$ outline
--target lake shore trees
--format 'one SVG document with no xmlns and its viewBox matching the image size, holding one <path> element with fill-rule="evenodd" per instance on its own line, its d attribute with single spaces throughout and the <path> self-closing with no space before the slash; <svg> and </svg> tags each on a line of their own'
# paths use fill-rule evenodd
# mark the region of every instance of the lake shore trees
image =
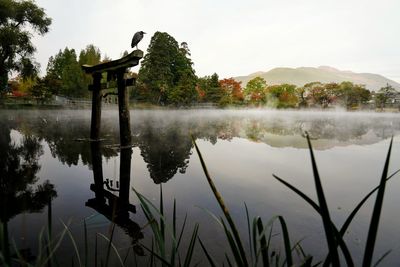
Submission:
<svg viewBox="0 0 400 267">
<path fill-rule="evenodd" d="M 24 79 L 36 75 L 38 71 L 38 63 L 36 63 L 33 56 L 36 49 L 31 41 L 33 34 L 45 35 L 49 30 L 49 27 L 52 21 L 41 7 L 38 6 L 32 1 L 1 0 L 0 3 L 0 93 L 4 95 L 7 87 L 9 76 L 11 72 L 19 73 Z"/>
<path fill-rule="evenodd" d="M 184 42 L 179 43 L 174 37 L 165 32 L 156 32 L 152 37 L 138 73 L 129 73 L 130 77 L 137 77 L 137 83 L 130 91 L 130 100 L 136 103 L 175 107 L 202 106 L 227 107 L 227 106 L 281 108 L 324 108 L 342 107 L 348 109 L 374 108 L 381 109 L 394 104 L 400 97 L 395 89 L 388 85 L 372 92 L 366 89 L 364 85 L 344 81 L 340 83 L 322 83 L 317 81 L 298 86 L 291 84 L 272 84 L 260 77 L 255 77 L 244 85 L 232 78 L 222 78 L 216 73 L 202 77 L 197 77 L 188 44 Z M 66 47 L 50 58 L 47 65 L 46 73 L 43 77 L 39 77 L 32 62 L 30 76 L 27 69 L 21 70 L 19 75 L 7 84 L 15 97 L 21 96 L 36 99 L 38 103 L 43 103 L 55 96 L 63 96 L 69 98 L 90 98 L 88 87 L 92 78 L 84 73 L 81 69 L 82 65 L 87 64 L 92 65 L 112 60 L 104 54 L 103 59 L 99 48 L 91 43 L 78 53 L 75 49 Z M 32 12 L 36 12 L 43 17 L 37 22 L 42 24 L 40 33 L 46 33 L 50 21 L 39 7 L 32 7 Z M 0 14 L 1 23 L 8 25 L 12 19 Z M 126 56 L 130 52 L 124 51 L 120 56 Z M 2 54 L 5 46 L 2 42 Z M 0 31 L 5 30 L 2 24 Z M 106 103 L 116 103 L 114 100 Z M 18 60 L 25 60 L 22 56 Z"/>
</svg>

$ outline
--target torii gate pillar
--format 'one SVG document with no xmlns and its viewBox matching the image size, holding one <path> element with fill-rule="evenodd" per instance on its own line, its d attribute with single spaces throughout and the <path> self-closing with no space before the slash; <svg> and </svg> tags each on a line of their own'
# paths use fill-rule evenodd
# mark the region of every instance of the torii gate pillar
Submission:
<svg viewBox="0 0 400 267">
<path fill-rule="evenodd" d="M 125 74 L 128 68 L 138 65 L 140 60 L 143 56 L 143 52 L 140 50 L 136 50 L 120 59 L 91 66 L 89 65 L 83 65 L 82 68 L 87 74 L 91 74 L 93 78 L 93 84 L 88 86 L 92 93 L 92 108 L 91 127 L 90 138 L 94 141 L 98 141 L 100 136 L 101 114 L 101 100 L 102 98 L 101 89 L 107 89 L 114 80 L 117 80 L 119 115 L 120 137 L 120 143 L 122 148 L 131 145 L 131 140 L 130 121 L 128 91 L 126 90 L 126 86 L 133 85 L 135 79 L 125 79 Z M 102 84 L 101 81 L 104 72 L 107 74 L 107 83 Z"/>
</svg>

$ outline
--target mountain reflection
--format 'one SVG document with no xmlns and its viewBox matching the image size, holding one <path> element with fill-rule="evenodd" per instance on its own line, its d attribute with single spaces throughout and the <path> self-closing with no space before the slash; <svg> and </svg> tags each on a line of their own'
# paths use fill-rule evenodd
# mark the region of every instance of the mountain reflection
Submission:
<svg viewBox="0 0 400 267">
<path fill-rule="evenodd" d="M 215 144 L 220 140 L 231 140 L 235 138 L 247 139 L 252 142 L 261 142 L 273 147 L 283 147 L 306 148 L 307 144 L 303 138 L 304 132 L 308 132 L 313 139 L 313 148 L 318 149 L 327 149 L 337 146 L 346 146 L 352 144 L 364 145 L 373 144 L 400 132 L 400 118 L 392 115 L 339 113 L 297 112 L 280 112 L 200 111 L 150 111 L 134 110 L 131 115 L 132 141 L 134 147 L 138 147 L 152 179 L 157 184 L 166 182 L 179 172 L 184 174 L 188 166 L 192 148 L 191 135 L 197 139 L 201 139 Z M 38 113 L 4 111 L 0 113 L 2 129 L 15 129 L 25 136 L 25 150 L 32 146 L 33 151 L 35 143 L 26 136 L 32 136 L 47 143 L 52 155 L 64 164 L 71 166 L 80 163 L 93 167 L 90 143 L 82 140 L 88 139 L 89 133 L 90 113 L 85 111 L 42 112 Z M 103 158 L 108 159 L 119 155 L 114 145 L 119 143 L 117 112 L 109 111 L 103 114 L 101 134 L 103 139 L 100 151 Z M 2 138 L 9 138 L 7 134 L 2 134 Z M 1 151 L 11 151 L 12 147 Z M 21 152 L 21 156 L 29 151 Z"/>
</svg>

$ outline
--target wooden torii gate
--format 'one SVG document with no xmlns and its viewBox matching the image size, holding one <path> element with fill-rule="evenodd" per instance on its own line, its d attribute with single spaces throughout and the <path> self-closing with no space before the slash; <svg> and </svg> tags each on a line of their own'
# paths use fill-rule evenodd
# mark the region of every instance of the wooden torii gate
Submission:
<svg viewBox="0 0 400 267">
<path fill-rule="evenodd" d="M 133 85 L 135 81 L 134 78 L 128 79 L 125 78 L 125 74 L 128 68 L 138 65 L 141 58 L 143 58 L 143 51 L 139 50 L 135 50 L 126 56 L 116 60 L 95 65 L 83 65 L 82 68 L 86 73 L 92 75 L 93 79 L 93 84 L 89 86 L 88 90 L 92 91 L 92 105 L 91 124 L 90 139 L 94 141 L 98 141 L 100 136 L 101 116 L 101 104 L 103 95 L 102 95 L 101 90 L 106 89 L 116 80 L 118 95 L 119 116 L 120 136 L 120 143 L 121 147 L 126 147 L 131 145 L 131 140 L 130 121 L 128 92 L 125 87 L 128 86 Z M 107 73 L 107 83 L 100 83 L 104 73 Z"/>
</svg>

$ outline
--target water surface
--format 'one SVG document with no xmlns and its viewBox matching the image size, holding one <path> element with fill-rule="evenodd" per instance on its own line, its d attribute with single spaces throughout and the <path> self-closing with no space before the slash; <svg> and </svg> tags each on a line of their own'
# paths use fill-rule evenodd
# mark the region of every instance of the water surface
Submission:
<svg viewBox="0 0 400 267">
<path fill-rule="evenodd" d="M 200 236 L 219 260 L 226 249 L 226 241 L 221 228 L 203 209 L 208 210 L 218 215 L 220 211 L 205 178 L 190 136 L 194 136 L 216 185 L 222 194 L 244 237 L 247 233 L 244 202 L 248 205 L 251 216 L 261 216 L 266 221 L 274 215 L 282 215 L 286 219 L 293 242 L 303 239 L 303 248 L 318 259 L 322 259 L 326 252 L 322 222 L 313 209 L 272 177 L 274 173 L 301 189 L 311 197 L 316 199 L 310 160 L 304 133 L 310 134 L 333 221 L 340 226 L 354 207 L 379 181 L 391 136 L 395 136 L 390 172 L 399 168 L 400 150 L 399 146 L 400 118 L 397 114 L 369 113 L 278 111 L 256 110 L 239 111 L 219 110 L 179 110 L 175 111 L 157 110 L 131 110 L 132 154 L 119 149 L 118 113 L 114 110 L 104 110 L 102 116 L 101 141 L 98 145 L 88 142 L 90 123 L 90 110 L 13 111 L 1 110 L 0 115 L 0 153 L 2 222 L 7 224 L 10 238 L 16 241 L 18 247 L 30 249 L 34 256 L 37 252 L 38 235 L 47 223 L 48 199 L 52 199 L 53 233 L 59 233 L 63 227 L 61 221 L 68 224 L 79 246 L 83 251 L 83 219 L 87 223 L 89 235 L 89 247 L 93 248 L 96 233 L 108 234 L 110 230 L 111 206 L 117 203 L 127 208 L 119 214 L 114 239 L 117 247 L 124 253 L 132 246 L 139 252 L 138 242 L 150 245 L 150 227 L 141 228 L 147 223 L 132 187 L 158 205 L 161 185 L 167 214 L 171 214 L 173 199 L 177 201 L 178 219 L 181 224 L 186 213 L 189 219 L 189 229 L 196 222 L 200 223 Z M 385 261 L 385 266 L 397 266 L 400 262 L 399 240 L 400 235 L 399 194 L 400 183 L 396 176 L 388 185 L 377 242 L 376 257 L 392 249 Z M 354 255 L 362 255 L 373 204 L 373 197 L 360 211 L 346 234 L 348 246 Z M 74 258 L 71 242 L 65 240 L 58 251 L 64 257 Z M 356 265 L 360 264 L 360 258 L 356 257 Z M 202 255 L 196 255 L 196 259 L 202 260 Z M 280 245 L 277 235 L 275 246 Z"/>
</svg>

